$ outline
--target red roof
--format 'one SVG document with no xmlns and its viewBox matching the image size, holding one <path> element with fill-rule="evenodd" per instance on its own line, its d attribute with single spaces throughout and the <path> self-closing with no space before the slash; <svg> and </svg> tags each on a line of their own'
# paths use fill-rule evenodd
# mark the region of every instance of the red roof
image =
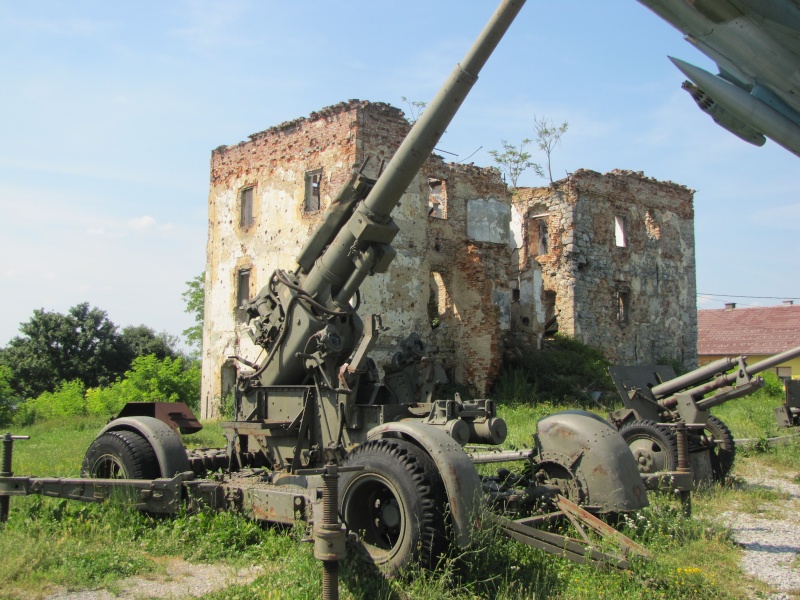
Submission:
<svg viewBox="0 0 800 600">
<path fill-rule="evenodd" d="M 698 310 L 698 355 L 771 355 L 800 346 L 800 305 L 780 305 L 782 306 Z"/>
</svg>

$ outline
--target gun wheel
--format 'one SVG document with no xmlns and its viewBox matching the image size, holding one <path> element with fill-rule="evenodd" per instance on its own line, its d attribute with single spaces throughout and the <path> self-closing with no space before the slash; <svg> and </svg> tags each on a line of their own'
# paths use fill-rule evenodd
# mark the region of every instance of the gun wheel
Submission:
<svg viewBox="0 0 800 600">
<path fill-rule="evenodd" d="M 718 418 L 710 414 L 704 428 L 704 434 L 711 445 L 710 451 L 711 455 L 711 463 L 712 473 L 715 481 L 723 481 L 732 468 L 735 457 L 735 446 L 733 436 L 728 427 Z"/>
<path fill-rule="evenodd" d="M 636 420 L 623 426 L 619 431 L 633 454 L 641 473 L 656 473 L 666 471 L 674 471 L 677 467 L 677 442 L 674 432 L 668 430 L 649 420 Z"/>
<path fill-rule="evenodd" d="M 379 567 L 388 578 L 398 575 L 404 567 L 414 562 L 430 568 L 435 565 L 442 551 L 446 549 L 446 537 L 444 527 L 444 506 L 446 497 L 443 484 L 432 459 L 415 445 L 399 439 L 380 439 L 360 445 L 345 460 L 342 466 L 361 466 L 362 471 L 343 473 L 340 482 L 340 507 L 342 519 L 348 530 L 358 535 L 363 558 Z"/>
<path fill-rule="evenodd" d="M 82 477 L 110 479 L 154 479 L 161 476 L 158 461 L 151 445 L 140 435 L 131 431 L 119 430 L 104 433 L 96 438 L 89 447 L 84 458 L 81 469 Z"/>
</svg>

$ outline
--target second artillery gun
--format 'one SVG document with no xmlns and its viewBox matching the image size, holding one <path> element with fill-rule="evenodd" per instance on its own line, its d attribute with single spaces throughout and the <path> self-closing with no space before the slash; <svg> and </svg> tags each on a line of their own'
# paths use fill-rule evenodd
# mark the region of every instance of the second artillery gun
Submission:
<svg viewBox="0 0 800 600">
<path fill-rule="evenodd" d="M 335 524 L 337 512 L 364 556 L 390 575 L 414 560 L 432 566 L 449 541 L 446 529 L 451 524 L 455 543 L 466 547 L 482 505 L 503 514 L 502 526 L 511 537 L 584 562 L 593 562 L 602 555 L 570 540 L 529 527 L 541 509 L 580 505 L 594 513 L 621 513 L 647 506 L 646 493 L 632 455 L 616 430 L 596 415 L 578 411 L 555 414 L 541 420 L 528 450 L 466 453 L 465 444 L 500 445 L 506 438 L 506 426 L 491 399 L 466 400 L 436 396 L 436 367 L 424 360 L 425 348 L 417 335 L 408 331 L 382 377 L 369 355 L 383 327 L 378 316 L 359 317 L 359 287 L 369 275 L 386 272 L 396 253 L 390 245 L 399 229 L 391 214 L 471 89 L 482 67 L 524 3 L 520 0 L 504 0 L 477 40 L 416 123 L 376 181 L 356 170 L 331 204 L 291 270 L 276 270 L 267 284 L 246 307 L 252 339 L 264 352 L 258 363 L 240 359 L 236 389 L 236 419 L 222 424 L 227 444 L 224 449 L 187 452 L 176 429 L 196 428 L 190 415 L 161 406 L 125 406 L 124 414 L 106 425 L 85 454 L 83 476 L 97 479 L 57 480 L 0 477 L 0 494 L 40 493 L 83 500 L 106 498 L 111 488 L 127 485 L 136 491 L 136 505 L 155 512 L 176 512 L 182 503 L 238 511 L 263 522 L 313 524 L 320 554 L 335 562 L 343 554 L 344 536 Z M 497 476 L 479 477 L 475 463 L 522 461 L 519 475 L 502 468 Z M 327 478 L 340 474 L 338 506 L 323 508 Z"/>
<path fill-rule="evenodd" d="M 748 366 L 746 356 L 721 358 L 678 377 L 671 366 L 612 366 L 609 371 L 625 407 L 610 414 L 609 419 L 619 430 L 631 449 L 643 474 L 654 474 L 675 471 L 678 465 L 679 449 L 675 428 L 686 426 L 689 455 L 707 455 L 710 479 L 722 481 L 732 468 L 735 455 L 734 440 L 728 426 L 709 412 L 712 407 L 751 394 L 764 386 L 764 379 L 757 375 L 800 355 L 800 347 L 796 347 Z M 790 393 L 796 386 L 788 386 L 786 405 L 776 409 L 779 424 L 789 426 L 797 424 L 797 408 L 791 404 Z M 707 479 L 697 472 L 695 479 Z"/>
</svg>

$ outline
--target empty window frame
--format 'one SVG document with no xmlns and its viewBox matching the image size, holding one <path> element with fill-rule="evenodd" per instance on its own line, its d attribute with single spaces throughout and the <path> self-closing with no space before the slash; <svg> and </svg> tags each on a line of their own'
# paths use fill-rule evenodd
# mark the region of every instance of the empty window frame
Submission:
<svg viewBox="0 0 800 600">
<path fill-rule="evenodd" d="M 240 194 L 240 227 L 247 227 L 253 224 L 254 220 L 253 211 L 253 188 L 249 187 L 242 190 Z"/>
<path fill-rule="evenodd" d="M 435 271 L 431 271 L 430 276 L 430 290 L 428 304 L 428 317 L 432 328 L 438 328 L 446 316 L 449 302 L 448 294 L 443 273 Z"/>
<path fill-rule="evenodd" d="M 616 215 L 614 217 L 614 225 L 615 243 L 616 247 L 627 247 L 628 243 L 627 234 L 626 219 L 624 216 Z"/>
<path fill-rule="evenodd" d="M 323 169 L 315 169 L 317 170 L 307 171 L 305 175 L 305 188 L 304 211 L 307 213 L 319 211 L 321 207 L 321 184 Z"/>
<path fill-rule="evenodd" d="M 241 308 L 244 304 L 250 300 L 250 279 L 251 271 L 249 267 L 244 269 L 240 269 L 237 274 L 237 308 Z"/>
<path fill-rule="evenodd" d="M 429 191 L 428 202 L 428 216 L 432 218 L 447 219 L 447 213 L 446 181 L 435 178 L 428 178 Z"/>
<path fill-rule="evenodd" d="M 627 323 L 629 319 L 629 291 L 619 291 L 617 294 L 617 321 L 621 323 Z"/>
</svg>

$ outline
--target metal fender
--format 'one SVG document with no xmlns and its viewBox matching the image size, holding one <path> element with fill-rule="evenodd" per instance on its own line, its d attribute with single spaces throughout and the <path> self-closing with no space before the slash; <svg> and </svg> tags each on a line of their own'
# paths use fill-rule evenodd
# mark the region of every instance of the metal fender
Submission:
<svg viewBox="0 0 800 600">
<path fill-rule="evenodd" d="M 638 510 L 648 505 L 646 493 L 638 467 L 628 446 L 616 429 L 598 415 L 584 411 L 566 411 L 551 415 L 540 420 L 537 425 L 536 444 L 538 456 L 533 457 L 535 461 L 554 461 L 567 467 L 583 488 L 584 504 L 596 507 L 602 512 L 622 512 Z"/>
<path fill-rule="evenodd" d="M 138 433 L 148 441 L 155 452 L 161 472 L 161 478 L 170 478 L 179 473 L 191 471 L 191 468 L 186 451 L 180 436 L 164 422 L 153 417 L 141 416 L 135 416 L 116 419 L 108 423 L 97 436 L 109 431 L 126 430 Z"/>
<path fill-rule="evenodd" d="M 434 461 L 443 481 L 448 498 L 457 544 L 464 549 L 470 544 L 476 512 L 481 503 L 482 493 L 482 485 L 471 459 L 457 442 L 444 431 L 425 424 L 412 422 L 392 422 L 371 429 L 367 436 L 367 440 L 399 436 L 414 442 L 428 453 Z"/>
</svg>

